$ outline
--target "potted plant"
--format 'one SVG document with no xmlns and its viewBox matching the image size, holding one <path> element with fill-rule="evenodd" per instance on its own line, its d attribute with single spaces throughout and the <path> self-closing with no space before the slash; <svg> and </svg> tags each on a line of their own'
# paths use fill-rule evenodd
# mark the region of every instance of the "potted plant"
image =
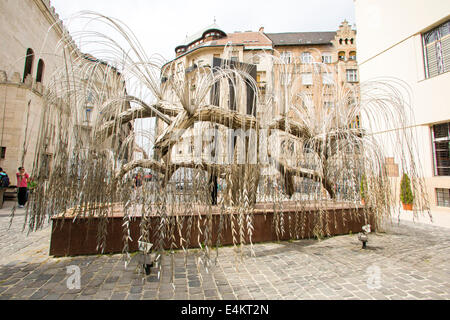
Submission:
<svg viewBox="0 0 450 320">
<path fill-rule="evenodd" d="M 403 174 L 401 181 L 400 190 L 400 199 L 403 205 L 403 209 L 411 211 L 412 209 L 413 202 L 414 198 L 411 188 L 411 183 L 409 178 L 407 174 Z"/>
<path fill-rule="evenodd" d="M 365 205 L 366 193 L 368 189 L 367 186 L 367 182 L 365 176 L 366 175 L 362 175 L 360 183 L 360 193 L 361 201 L 362 205 Z"/>
</svg>

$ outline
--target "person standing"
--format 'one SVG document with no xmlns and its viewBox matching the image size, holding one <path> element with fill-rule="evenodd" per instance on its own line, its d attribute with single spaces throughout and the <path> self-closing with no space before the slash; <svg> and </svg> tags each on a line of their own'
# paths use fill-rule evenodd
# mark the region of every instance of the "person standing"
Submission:
<svg viewBox="0 0 450 320">
<path fill-rule="evenodd" d="M 138 201 L 140 200 L 140 196 L 143 182 L 143 179 L 141 173 L 139 173 L 135 176 L 134 187 L 134 195 L 136 200 Z"/>
<path fill-rule="evenodd" d="M 143 179 L 141 173 L 138 173 L 135 177 L 135 187 L 134 185 L 135 190 L 136 190 L 141 187 L 142 187 L 143 181 Z"/>
<path fill-rule="evenodd" d="M 26 172 L 24 167 L 20 167 L 18 168 L 19 172 L 16 174 L 17 178 L 18 196 L 18 200 L 19 208 L 24 208 L 25 205 L 27 201 L 28 185 L 29 180 L 29 176 Z"/>
</svg>

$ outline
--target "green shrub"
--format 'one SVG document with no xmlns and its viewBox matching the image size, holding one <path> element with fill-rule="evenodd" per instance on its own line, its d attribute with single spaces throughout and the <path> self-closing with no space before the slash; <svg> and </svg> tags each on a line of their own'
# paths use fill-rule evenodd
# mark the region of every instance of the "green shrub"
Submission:
<svg viewBox="0 0 450 320">
<path fill-rule="evenodd" d="M 402 181 L 401 179 L 400 194 L 400 198 L 402 203 L 407 204 L 412 204 L 414 199 L 413 193 L 412 193 L 410 180 L 407 174 L 403 174 Z"/>
<path fill-rule="evenodd" d="M 28 184 L 28 188 L 31 190 L 35 189 L 37 185 L 38 184 L 34 181 L 30 181 Z"/>
<path fill-rule="evenodd" d="M 365 199 L 366 197 L 366 193 L 368 189 L 367 184 L 367 182 L 364 174 L 361 178 L 360 185 L 360 193 L 361 199 Z"/>
</svg>

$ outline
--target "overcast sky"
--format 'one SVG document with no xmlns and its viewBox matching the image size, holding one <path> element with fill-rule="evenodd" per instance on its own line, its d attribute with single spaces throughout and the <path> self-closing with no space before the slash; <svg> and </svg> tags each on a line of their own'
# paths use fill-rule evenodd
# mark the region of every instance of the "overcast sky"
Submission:
<svg viewBox="0 0 450 320">
<path fill-rule="evenodd" d="M 218 1 L 214 0 L 98 0 L 50 0 L 61 18 L 65 19 L 78 12 L 85 10 L 95 11 L 122 21 L 133 31 L 149 55 L 159 53 L 169 60 L 175 57 L 174 48 L 183 42 L 187 35 L 191 35 L 214 22 L 214 18 L 223 31 L 230 33 L 236 31 L 257 31 L 264 25 L 266 33 L 306 31 L 336 31 L 342 21 L 345 19 L 354 26 L 354 5 L 353 0 L 277 0 L 273 1 L 237 0 Z"/>
</svg>

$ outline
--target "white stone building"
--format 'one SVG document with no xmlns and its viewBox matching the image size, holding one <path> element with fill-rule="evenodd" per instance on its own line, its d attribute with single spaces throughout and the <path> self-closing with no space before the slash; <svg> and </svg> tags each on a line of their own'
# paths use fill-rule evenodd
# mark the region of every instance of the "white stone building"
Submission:
<svg viewBox="0 0 450 320">
<path fill-rule="evenodd" d="M 361 83 L 382 77 L 406 83 L 411 95 L 411 105 L 415 119 L 413 125 L 419 141 L 417 146 L 432 210 L 439 209 L 450 213 L 450 71 L 450 1 L 434 0 L 426 1 L 390 0 L 355 0 L 359 70 Z M 388 154 L 398 162 L 396 154 Z M 393 128 L 399 130 L 403 128 Z"/>
</svg>

